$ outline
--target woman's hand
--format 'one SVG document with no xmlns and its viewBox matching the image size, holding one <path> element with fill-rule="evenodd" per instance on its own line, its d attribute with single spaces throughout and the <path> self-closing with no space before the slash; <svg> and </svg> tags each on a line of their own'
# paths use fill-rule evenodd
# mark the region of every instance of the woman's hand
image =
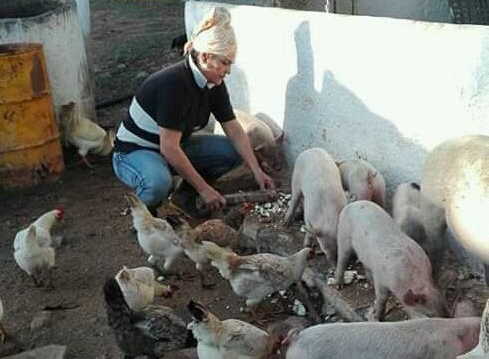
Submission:
<svg viewBox="0 0 489 359">
<path fill-rule="evenodd" d="M 200 192 L 199 193 L 203 200 L 209 210 L 214 211 L 222 208 L 226 205 L 226 201 L 224 197 L 217 191 L 213 188 L 213 187 L 209 186 L 207 188 Z"/>
<path fill-rule="evenodd" d="M 261 168 L 258 172 L 254 174 L 255 179 L 256 181 L 259 185 L 262 190 L 272 189 L 272 190 L 276 188 L 275 184 L 272 178 L 266 174 Z"/>
</svg>

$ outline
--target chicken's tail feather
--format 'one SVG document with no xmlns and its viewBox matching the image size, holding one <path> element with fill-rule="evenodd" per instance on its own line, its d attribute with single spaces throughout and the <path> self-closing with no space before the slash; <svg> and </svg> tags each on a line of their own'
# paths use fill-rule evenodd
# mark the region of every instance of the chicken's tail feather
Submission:
<svg viewBox="0 0 489 359">
<path fill-rule="evenodd" d="M 112 151 L 114 147 L 115 137 L 116 135 L 114 129 L 109 129 L 111 130 L 106 131 L 106 134 L 104 138 L 103 144 L 99 150 L 98 154 L 104 156 L 105 156 L 109 155 Z"/>
<path fill-rule="evenodd" d="M 108 278 L 105 283 L 103 288 L 104 292 L 104 296 L 106 304 L 113 310 L 130 310 L 125 300 L 122 292 L 119 285 L 116 280 L 117 279 L 112 278 Z"/>
<path fill-rule="evenodd" d="M 191 301 L 187 304 L 187 308 L 191 314 L 194 319 L 200 322 L 205 320 L 207 316 L 208 311 L 206 307 L 201 304 L 201 303 L 190 300 Z"/>
</svg>

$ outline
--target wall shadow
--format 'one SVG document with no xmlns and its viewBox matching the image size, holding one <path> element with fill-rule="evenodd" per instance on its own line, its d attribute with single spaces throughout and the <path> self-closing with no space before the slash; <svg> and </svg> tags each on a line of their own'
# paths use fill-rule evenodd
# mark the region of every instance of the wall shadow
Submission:
<svg viewBox="0 0 489 359">
<path fill-rule="evenodd" d="M 314 50 L 311 43 L 309 23 L 305 20 L 296 29 L 294 35 L 297 58 L 297 73 L 289 79 L 286 91 L 283 128 L 286 134 L 286 154 L 288 161 L 292 162 L 299 153 L 311 147 L 323 147 L 336 159 L 344 159 L 361 158 L 369 161 L 385 175 L 390 194 L 397 183 L 420 179 L 422 166 L 427 152 L 423 147 L 402 135 L 392 122 L 371 111 L 355 93 L 338 81 L 330 70 L 322 74 L 314 74 Z M 315 76 L 322 76 L 319 91 L 315 87 Z M 396 96 L 394 90 L 392 96 Z"/>
</svg>

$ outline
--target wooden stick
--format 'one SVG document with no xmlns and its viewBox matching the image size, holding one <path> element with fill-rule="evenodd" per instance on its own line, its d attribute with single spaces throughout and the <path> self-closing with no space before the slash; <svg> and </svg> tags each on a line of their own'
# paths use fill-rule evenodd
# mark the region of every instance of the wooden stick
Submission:
<svg viewBox="0 0 489 359">
<path fill-rule="evenodd" d="M 339 292 L 335 289 L 329 286 L 322 280 L 319 277 L 312 269 L 306 268 L 303 275 L 303 279 L 309 287 L 312 284 L 319 290 L 322 295 L 325 302 L 335 307 L 339 315 L 345 320 L 351 322 L 357 322 L 366 321 L 360 315 L 356 313 Z"/>
</svg>

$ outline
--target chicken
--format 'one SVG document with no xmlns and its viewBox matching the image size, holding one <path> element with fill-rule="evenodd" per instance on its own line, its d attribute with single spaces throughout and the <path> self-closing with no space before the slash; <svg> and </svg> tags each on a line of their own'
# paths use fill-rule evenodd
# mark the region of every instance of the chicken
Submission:
<svg viewBox="0 0 489 359">
<path fill-rule="evenodd" d="M 64 133 L 65 141 L 70 144 L 78 148 L 78 152 L 81 157 L 83 162 L 90 168 L 94 167 L 89 162 L 86 157 L 88 153 L 92 153 L 104 156 L 108 155 L 113 149 L 115 137 L 115 133 L 112 131 L 107 132 L 100 126 L 89 119 L 81 116 L 74 102 L 71 102 L 61 107 L 60 122 L 62 124 Z"/>
<path fill-rule="evenodd" d="M 171 226 L 166 220 L 159 218 L 153 217 L 144 203 L 135 195 L 131 193 L 125 196 L 131 207 L 131 212 L 133 220 L 133 225 L 137 232 L 138 243 L 145 253 L 149 254 L 148 262 L 155 266 L 160 259 L 164 261 L 163 270 L 168 273 L 174 261 L 184 252 L 181 246 L 180 239 Z"/>
<path fill-rule="evenodd" d="M 130 269 L 125 266 L 122 268 L 115 277 L 123 293 L 126 302 L 132 310 L 139 310 L 154 302 L 154 296 L 160 296 L 171 297 L 176 287 L 162 285 L 155 280 L 154 272 L 151 268 L 145 267 L 141 267 Z"/>
<path fill-rule="evenodd" d="M 50 211 L 42 215 L 35 221 L 31 225 L 35 227 L 37 240 L 40 246 L 45 247 L 58 247 L 61 243 L 62 237 L 53 237 L 51 233 L 53 226 L 60 222 L 64 217 L 64 211 L 61 207 Z M 20 240 L 27 235 L 27 227 L 17 233 L 15 238 L 14 247 L 16 242 Z"/>
<path fill-rule="evenodd" d="M 216 219 L 207 221 L 192 229 L 186 221 L 179 217 L 171 216 L 166 218 L 173 226 L 180 238 L 180 243 L 186 255 L 194 262 L 199 275 L 202 287 L 206 289 L 214 287 L 215 283 L 206 282 L 205 276 L 203 272 L 210 262 L 207 252 L 206 247 L 202 245 L 203 241 L 211 241 L 222 247 L 233 247 L 237 244 L 239 235 L 235 230 L 225 224 L 222 220 Z"/>
<path fill-rule="evenodd" d="M 487 300 L 482 316 L 481 321 L 481 328 L 479 336 L 479 342 L 477 346 L 470 352 L 456 358 L 465 359 L 485 359 L 489 358 L 489 300 Z"/>
<path fill-rule="evenodd" d="M 7 336 L 7 334 L 2 324 L 2 321 L 4 314 L 3 304 L 1 298 L 0 301 L 0 341 L 1 343 L 5 343 Z"/>
<path fill-rule="evenodd" d="M 47 284 L 48 288 L 52 286 L 51 277 L 51 268 L 53 268 L 55 264 L 55 251 L 53 247 L 40 245 L 36 235 L 36 226 L 30 225 L 25 236 L 16 237 L 14 244 L 14 256 L 15 260 L 21 269 L 31 276 L 36 286 Z"/>
<path fill-rule="evenodd" d="M 197 351 L 199 359 L 263 359 L 268 358 L 275 346 L 271 337 L 265 331 L 245 322 L 235 319 L 219 320 L 215 315 L 210 312 L 201 304 L 191 301 L 187 306 L 194 320 L 187 327 L 192 330 L 194 336 L 197 340 Z"/>
<path fill-rule="evenodd" d="M 163 306 L 151 305 L 147 306 L 141 310 L 135 311 L 129 307 L 117 282 L 114 278 L 109 278 L 103 286 L 106 310 L 109 325 L 114 333 L 119 347 L 124 354 L 124 359 L 131 359 L 145 355 L 151 359 L 156 359 L 161 357 L 166 352 L 191 347 L 195 347 L 197 343 L 193 337 L 191 331 L 187 330 L 185 322 L 175 314 L 171 308 Z"/>
<path fill-rule="evenodd" d="M 253 316 L 255 316 L 254 308 L 268 295 L 280 290 L 285 290 L 292 284 L 300 281 L 308 260 L 312 255 L 312 248 L 305 248 L 287 257 L 267 253 L 263 253 L 246 256 L 240 256 L 233 252 L 227 251 L 223 249 L 211 242 L 204 242 L 202 243 L 205 246 L 212 265 L 216 267 L 224 278 L 228 279 L 234 292 L 240 296 L 246 297 L 246 305 L 250 309 Z"/>
<path fill-rule="evenodd" d="M 221 219 L 213 219 L 204 222 L 194 228 L 194 233 L 196 240 L 201 243 L 205 241 L 213 242 L 221 247 L 226 248 L 233 250 L 238 247 L 239 241 L 239 233 L 234 229 L 228 225 Z"/>
</svg>

